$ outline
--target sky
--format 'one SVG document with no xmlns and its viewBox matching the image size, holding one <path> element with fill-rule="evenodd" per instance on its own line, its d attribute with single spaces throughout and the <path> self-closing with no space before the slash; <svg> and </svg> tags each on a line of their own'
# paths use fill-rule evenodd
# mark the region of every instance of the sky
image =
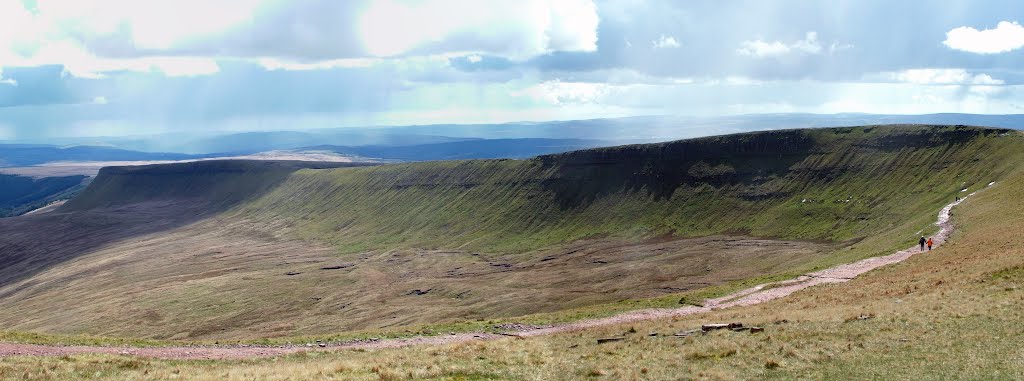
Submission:
<svg viewBox="0 0 1024 381">
<path fill-rule="evenodd" d="M 948 112 L 996 114 L 1024 114 L 1024 8 L 1015 1 L 838 0 L 834 1 L 743 0 L 731 1 L 543 0 L 379 0 L 0 0 L 0 140 L 57 137 L 142 135 L 173 132 L 283 130 L 352 126 L 561 120 L 646 115 L 707 116 L 788 112 L 914 114 Z"/>
</svg>

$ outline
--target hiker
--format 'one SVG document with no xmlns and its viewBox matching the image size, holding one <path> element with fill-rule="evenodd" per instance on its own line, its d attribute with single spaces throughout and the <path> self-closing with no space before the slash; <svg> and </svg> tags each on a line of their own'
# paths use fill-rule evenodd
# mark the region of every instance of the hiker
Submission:
<svg viewBox="0 0 1024 381">
<path fill-rule="evenodd" d="M 933 241 L 932 238 L 929 238 L 927 241 L 928 250 L 931 251 L 933 245 Z"/>
<path fill-rule="evenodd" d="M 926 244 L 926 240 L 924 236 L 921 236 L 919 240 L 920 250 L 920 251 L 924 251 L 925 246 Z"/>
</svg>

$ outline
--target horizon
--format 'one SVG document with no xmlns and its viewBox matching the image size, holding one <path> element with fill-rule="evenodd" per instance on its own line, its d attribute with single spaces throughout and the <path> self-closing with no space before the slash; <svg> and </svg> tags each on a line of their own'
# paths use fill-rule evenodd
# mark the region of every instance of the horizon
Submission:
<svg viewBox="0 0 1024 381">
<path fill-rule="evenodd" d="M 1024 190 L 1024 7 L 1016 0 L 179 0 L 0 0 L 0 379 L 370 380 L 1024 379 L 1024 355 L 1018 339 L 1024 323 L 1024 235 Z"/>
<path fill-rule="evenodd" d="M 926 1 L 834 3 L 809 3 L 787 0 L 722 4 L 715 2 L 676 3 L 634 0 L 499 2 L 477 2 L 470 6 L 449 0 L 356 2 L 248 0 L 211 4 L 199 1 L 155 1 L 142 6 L 126 0 L 99 0 L 86 5 L 66 0 L 25 0 L 0 3 L 0 141 L 263 131 L 297 131 L 336 128 L 458 124 L 499 124 L 602 119 L 658 115 L 719 118 L 731 116 L 781 114 L 846 114 L 927 115 L 935 113 L 1009 115 L 1024 113 L 1024 61 L 1019 53 L 1024 46 L 1024 12 L 1011 1 L 953 2 L 936 7 Z"/>
<path fill-rule="evenodd" d="M 491 123 L 440 123 L 424 124 L 331 126 L 312 128 L 248 130 L 176 131 L 144 133 L 117 136 L 111 135 L 65 136 L 55 140 L 65 140 L 69 142 L 65 144 L 51 144 L 46 142 L 53 138 L 0 139 L 0 145 L 52 145 L 62 147 L 89 146 L 118 146 L 105 140 L 115 141 L 127 139 L 147 139 L 171 136 L 181 136 L 193 139 L 221 137 L 251 134 L 280 133 L 308 133 L 312 134 L 330 132 L 384 132 L 391 130 L 410 128 L 453 127 L 495 127 L 511 125 L 540 125 L 554 123 L 625 121 L 645 119 L 655 119 L 678 122 L 687 121 L 720 121 L 732 118 L 750 118 L 749 124 L 758 118 L 769 117 L 825 117 L 837 118 L 846 116 L 906 118 L 908 120 L 895 123 L 877 123 L 859 124 L 827 123 L 819 125 L 811 125 L 796 123 L 791 127 L 781 128 L 831 128 L 882 125 L 916 124 L 923 125 L 953 125 L 958 124 L 979 127 L 1022 129 L 1024 125 L 959 123 L 955 117 L 1021 117 L 1024 122 L 1024 113 L 1016 114 L 933 113 L 917 114 L 883 114 L 851 112 L 847 113 L 754 113 L 713 116 L 675 115 L 668 114 L 654 115 L 639 115 L 619 117 L 545 120 L 519 120 Z M 951 121 L 939 123 L 912 120 L 919 117 L 949 117 Z M 739 133 L 778 130 L 779 128 L 759 128 L 755 127 L 732 133 Z M 520 137 L 504 138 L 500 139 L 536 139 L 536 137 L 524 135 Z M 722 135 L 723 133 L 698 134 L 691 137 Z M 486 137 L 452 136 L 453 137 L 487 139 Z M 604 139 L 596 138 L 587 140 L 599 141 Z M 96 141 L 91 144 L 88 140 Z"/>
</svg>

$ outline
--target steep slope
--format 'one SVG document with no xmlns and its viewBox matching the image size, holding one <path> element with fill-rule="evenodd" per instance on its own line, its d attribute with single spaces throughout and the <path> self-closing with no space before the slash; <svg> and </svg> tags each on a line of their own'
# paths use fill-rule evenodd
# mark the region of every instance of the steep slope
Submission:
<svg viewBox="0 0 1024 381">
<path fill-rule="evenodd" d="M 38 282 L 32 278 L 40 273 L 108 246 L 118 251 L 117 244 L 140 236 L 157 235 L 208 218 L 233 205 L 279 184 L 292 172 L 301 168 L 319 168 L 358 165 L 349 163 L 216 161 L 211 162 L 123 168 L 109 167 L 85 190 L 51 214 L 0 219 L 0 295 L 6 295 Z M 119 200 L 105 200 L 98 196 L 113 189 L 124 190 Z"/>
<path fill-rule="evenodd" d="M 300 169 L 316 169 L 365 166 L 373 164 L 337 162 L 215 160 L 209 161 L 126 167 L 104 167 L 87 189 L 63 206 L 63 211 L 76 211 L 151 201 L 188 199 L 218 207 L 225 207 L 265 193 L 287 179 L 290 174 Z"/>
<path fill-rule="evenodd" d="M 705 379 L 722 380 L 864 379 L 891 380 L 1024 380 L 1024 350 L 1020 345 L 1020 328 L 1024 322 L 1024 236 L 1014 233 L 1024 230 L 1024 172 L 1015 171 L 953 210 L 958 231 L 950 242 L 938 250 L 913 257 L 900 264 L 876 270 L 848 283 L 820 286 L 762 305 L 643 323 L 634 323 L 543 337 L 378 350 L 341 351 L 254 361 L 190 361 L 140 360 L 119 356 L 22 357 L 0 360 L 0 370 L 16 376 L 63 377 L 98 374 L 100 379 L 162 378 L 229 379 L 317 378 L 325 375 L 354 380 L 401 379 L 482 379 L 529 380 L 630 379 L 653 380 Z M 717 331 L 706 335 L 672 336 L 711 322 L 741 322 L 766 329 L 758 334 Z M 622 341 L 599 344 L 597 338 L 622 337 Z"/>
<path fill-rule="evenodd" d="M 235 215 L 257 221 L 291 221 L 298 236 L 331 243 L 343 251 L 393 247 L 464 248 L 470 250 L 519 252 L 590 237 L 638 238 L 656 236 L 700 236 L 725 232 L 791 239 L 840 241 L 857 240 L 912 223 L 912 232 L 927 227 L 927 215 L 964 189 L 999 177 L 1016 164 L 1009 158 L 1018 154 L 1022 142 L 1016 132 L 965 127 L 904 126 L 780 131 L 705 138 L 667 143 L 586 150 L 519 161 L 506 160 L 423 163 L 328 171 L 299 171 L 272 193 L 242 207 Z"/>
<path fill-rule="evenodd" d="M 54 254 L 45 247 L 21 245 L 21 255 L 5 257 L 3 273 L 19 275 L 0 285 L 0 323 L 17 330 L 162 338 L 233 339 L 318 334 L 365 329 L 405 330 L 414 325 L 464 322 L 549 312 L 558 320 L 577 316 L 559 310 L 639 298 L 663 298 L 613 305 L 611 309 L 680 303 L 680 292 L 758 277 L 790 275 L 826 265 L 886 253 L 927 233 L 935 211 L 966 189 L 977 189 L 1016 170 L 1024 158 L 1024 138 L 1012 131 L 951 126 L 881 126 L 874 127 L 766 132 L 573 152 L 524 160 L 489 160 L 417 163 L 354 168 L 300 169 L 240 163 L 195 163 L 108 170 L 49 222 L 84 223 L 100 211 L 123 211 L 102 217 L 103 235 L 118 229 L 119 213 L 151 213 L 138 205 L 160 205 L 157 221 L 179 221 L 161 230 L 144 230 L 71 253 Z M 60 229 L 33 229 L 36 219 L 16 219 L 0 226 L 1 231 L 64 231 Z M 171 219 L 175 205 L 194 205 L 182 213 L 195 218 Z M 45 241 L 58 246 L 71 235 L 48 233 Z M 31 259 L 41 253 L 54 260 L 43 265 Z M 31 277 L 13 270 L 31 265 Z"/>
</svg>

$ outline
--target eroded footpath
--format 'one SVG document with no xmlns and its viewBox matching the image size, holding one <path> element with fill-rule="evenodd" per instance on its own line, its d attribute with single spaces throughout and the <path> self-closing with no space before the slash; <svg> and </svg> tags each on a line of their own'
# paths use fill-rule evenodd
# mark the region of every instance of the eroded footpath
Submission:
<svg viewBox="0 0 1024 381">
<path fill-rule="evenodd" d="M 0 343 L 0 357 L 11 356 L 59 356 L 81 354 L 111 354 L 166 359 L 244 359 L 279 356 L 309 351 L 325 351 L 355 349 L 373 349 L 394 348 L 417 345 L 437 345 L 482 340 L 491 340 L 509 336 L 530 337 L 581 330 L 590 328 L 703 313 L 726 308 L 753 305 L 784 297 L 803 289 L 821 284 L 846 282 L 874 269 L 903 261 L 919 252 L 919 248 L 915 246 L 886 256 L 874 257 L 803 275 L 797 278 L 785 281 L 760 285 L 718 298 L 706 300 L 703 306 L 691 306 L 672 309 L 652 309 L 632 311 L 604 318 L 591 319 L 539 328 L 519 330 L 498 334 L 480 332 L 438 336 L 424 336 L 395 339 L 369 340 L 329 345 L 268 347 L 252 346 L 135 347 L 71 346 L 56 346 L 9 343 Z M 936 224 L 941 229 L 933 238 L 935 247 L 941 246 L 953 231 L 953 226 L 950 221 L 950 211 L 973 193 L 941 208 Z"/>
</svg>

